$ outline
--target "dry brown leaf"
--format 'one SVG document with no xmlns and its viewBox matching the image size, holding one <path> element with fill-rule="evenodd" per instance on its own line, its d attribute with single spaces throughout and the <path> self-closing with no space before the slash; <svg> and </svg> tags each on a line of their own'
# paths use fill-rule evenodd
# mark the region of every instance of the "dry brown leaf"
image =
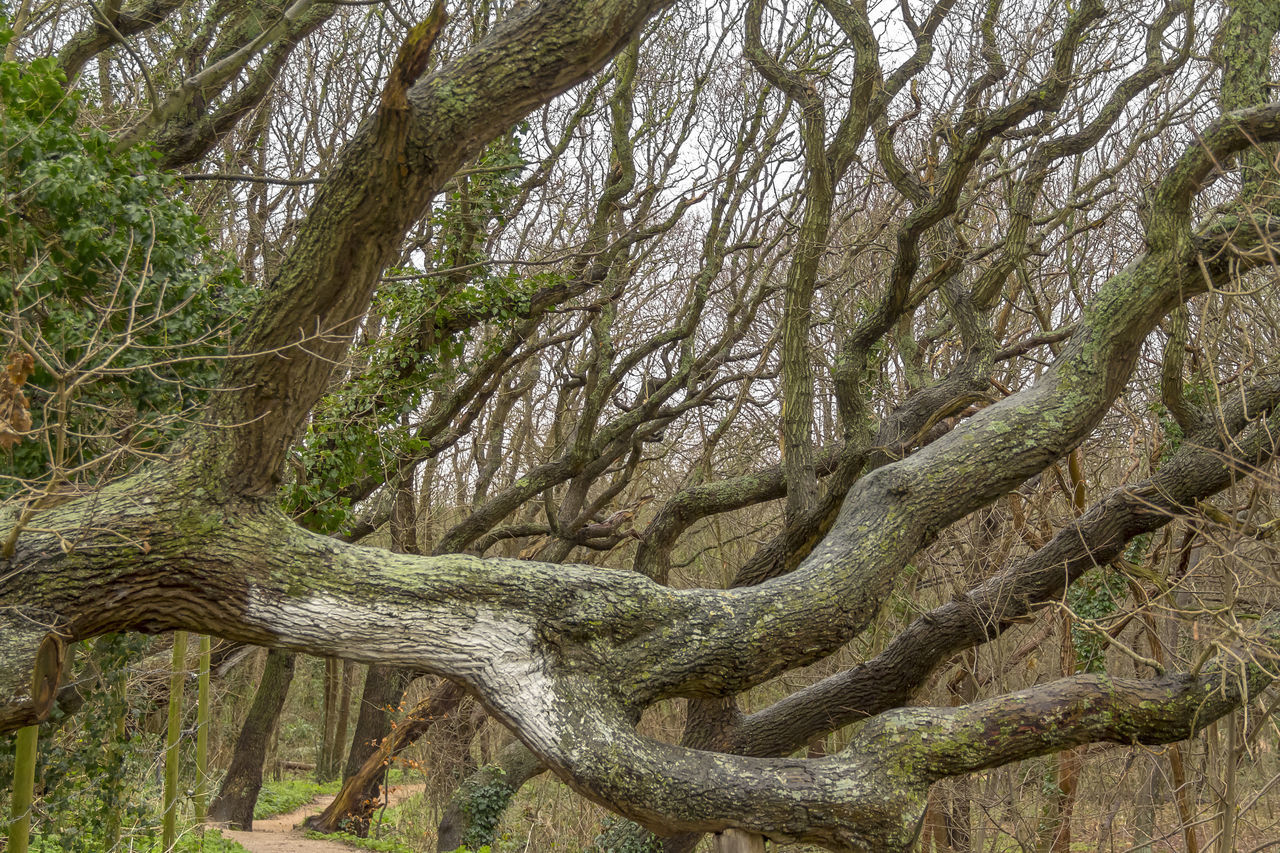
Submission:
<svg viewBox="0 0 1280 853">
<path fill-rule="evenodd" d="M 22 439 L 23 435 L 32 425 L 29 403 L 21 389 L 33 371 L 34 367 L 33 359 L 29 354 L 16 351 L 10 354 L 4 374 L 0 378 L 0 448 L 8 451 Z"/>
</svg>

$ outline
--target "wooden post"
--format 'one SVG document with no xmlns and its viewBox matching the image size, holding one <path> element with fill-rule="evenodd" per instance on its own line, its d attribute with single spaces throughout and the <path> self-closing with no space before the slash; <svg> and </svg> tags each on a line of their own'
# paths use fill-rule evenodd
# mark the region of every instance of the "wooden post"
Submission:
<svg viewBox="0 0 1280 853">
<path fill-rule="evenodd" d="M 187 642 L 187 632 L 179 631 L 174 634 L 173 656 L 164 760 L 164 779 L 162 829 L 162 848 L 165 853 L 173 849 L 177 838 L 177 816 L 178 760 L 182 699 L 185 676 L 185 657 Z"/>
<path fill-rule="evenodd" d="M 714 835 L 713 850 L 717 853 L 765 853 L 765 840 L 763 836 L 731 828 Z"/>
<path fill-rule="evenodd" d="M 196 823 L 203 823 L 206 816 L 208 796 L 208 741 L 211 713 L 210 680 L 211 658 L 211 637 L 203 634 L 200 638 L 199 653 L 199 673 L 197 707 L 195 817 Z"/>
<path fill-rule="evenodd" d="M 38 737 L 38 724 L 21 728 L 17 734 L 15 749 L 15 765 L 11 806 L 11 821 L 9 827 L 7 849 L 8 853 L 26 853 L 28 847 L 31 807 L 33 800 L 34 772 L 36 761 Z"/>
</svg>

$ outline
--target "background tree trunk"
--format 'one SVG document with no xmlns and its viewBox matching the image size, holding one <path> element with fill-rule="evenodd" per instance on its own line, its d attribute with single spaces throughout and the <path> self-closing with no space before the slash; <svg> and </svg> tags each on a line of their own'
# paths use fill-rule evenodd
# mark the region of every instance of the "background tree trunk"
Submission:
<svg viewBox="0 0 1280 853">
<path fill-rule="evenodd" d="M 262 782 L 263 765 L 268 744 L 277 724 L 295 670 L 296 654 L 272 648 L 268 653 L 261 682 L 237 742 L 230 766 L 209 812 L 210 820 L 248 831 L 252 829 L 254 807 Z"/>
<path fill-rule="evenodd" d="M 347 777 L 340 792 L 322 814 L 309 818 L 306 823 L 311 830 L 328 833 L 346 830 L 362 836 L 367 832 L 370 817 L 378 805 L 380 789 L 391 762 L 438 722 L 453 715 L 466 695 L 464 690 L 453 682 L 443 681 L 432 693 L 415 707 L 377 746 L 366 758 L 362 765 Z"/>
<path fill-rule="evenodd" d="M 350 708 L 356 664 L 349 661 L 341 661 L 341 685 L 338 698 L 334 740 L 332 752 L 332 766 L 335 779 L 342 764 L 342 757 L 348 753 L 348 732 L 350 725 Z"/>
<path fill-rule="evenodd" d="M 546 770 L 542 762 L 519 741 L 512 741 L 499 755 L 495 764 L 482 767 L 457 789 L 444 810 L 437 832 L 437 850 L 441 853 L 448 853 L 465 844 L 476 847 L 490 842 L 498 820 L 513 794 L 526 782 Z"/>
<path fill-rule="evenodd" d="M 338 773 L 337 744 L 337 726 L 339 699 L 343 672 L 341 661 L 335 658 L 326 658 L 324 662 L 323 693 L 321 735 L 316 763 L 316 780 L 322 783 L 331 781 L 336 778 Z"/>
<path fill-rule="evenodd" d="M 729 829 L 713 836 L 713 848 L 716 853 L 765 853 L 765 840 L 763 836 L 734 829 Z"/>
<path fill-rule="evenodd" d="M 393 716 L 403 699 L 405 691 L 417 675 L 411 670 L 381 665 L 372 665 L 367 670 L 354 732 L 343 775 L 344 781 L 356 774 L 371 755 L 378 751 L 379 745 L 390 732 Z"/>
</svg>

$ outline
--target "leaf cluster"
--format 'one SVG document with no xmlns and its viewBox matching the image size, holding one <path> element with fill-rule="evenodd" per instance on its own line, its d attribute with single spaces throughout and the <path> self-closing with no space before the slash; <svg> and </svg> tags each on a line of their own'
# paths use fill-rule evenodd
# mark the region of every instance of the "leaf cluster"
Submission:
<svg viewBox="0 0 1280 853">
<path fill-rule="evenodd" d="M 359 479 L 386 470 L 389 461 L 417 456 L 428 450 L 428 443 L 416 435 L 410 419 L 433 394 L 445 392 L 461 371 L 490 355 L 499 344 L 499 335 L 487 334 L 476 348 L 477 326 L 493 331 L 508 329 L 529 313 L 534 292 L 560 281 L 553 272 L 520 277 L 514 270 L 492 272 L 479 235 L 506 222 L 519 189 L 516 178 L 524 163 L 515 132 L 493 142 L 476 162 L 475 174 L 465 179 L 465 185 L 451 191 L 431 217 L 430 227 L 435 237 L 431 254 L 433 273 L 411 266 L 392 269 L 376 296 L 371 315 L 385 319 L 385 327 L 354 351 L 352 362 L 361 366 L 320 403 L 295 454 L 296 475 L 286 495 L 286 507 L 309 528 L 334 533 L 350 521 L 351 500 L 343 491 Z"/>
<path fill-rule="evenodd" d="M 50 477 L 51 470 L 73 469 L 126 444 L 138 452 L 159 452 L 176 431 L 175 415 L 199 404 L 213 387 L 232 328 L 227 318 L 239 316 L 251 295 L 234 266 L 215 251 L 196 214 L 177 195 L 177 180 L 157 169 L 154 154 L 141 146 L 117 151 L 108 135 L 79 122 L 79 95 L 67 92 L 65 79 L 52 57 L 26 63 L 0 62 L 0 186 L 4 187 L 0 224 L 0 304 L 9 316 L 6 348 L 25 351 L 35 357 L 35 371 L 26 388 L 32 415 L 31 435 L 46 441 L 22 441 L 13 452 L 13 473 L 28 482 Z M 0 47 L 11 38 L 0 20 Z M 46 434 L 57 429 L 57 441 Z"/>
</svg>

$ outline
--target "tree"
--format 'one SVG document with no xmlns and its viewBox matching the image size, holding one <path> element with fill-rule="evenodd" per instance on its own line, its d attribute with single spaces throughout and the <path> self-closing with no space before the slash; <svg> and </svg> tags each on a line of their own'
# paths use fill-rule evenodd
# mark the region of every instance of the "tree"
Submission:
<svg viewBox="0 0 1280 853">
<path fill-rule="evenodd" d="M 913 692 L 952 654 L 993 640 L 1091 570 L 1112 563 L 1144 583 L 1127 546 L 1269 462 L 1276 446 L 1270 413 L 1280 395 L 1267 328 L 1231 377 L 1213 352 L 1187 381 L 1188 326 L 1252 322 L 1246 310 L 1210 312 L 1202 295 L 1229 291 L 1268 299 L 1276 183 L 1269 144 L 1280 139 L 1280 105 L 1268 101 L 1269 58 L 1280 15 L 1270 2 L 1109 10 L 1102 2 L 875 7 L 824 0 L 798 18 L 761 0 L 705 15 L 708 51 L 690 47 L 700 30 L 658 0 L 551 0 L 500 11 L 481 4 L 448 29 L 440 5 L 404 34 L 396 58 L 297 219 L 273 235 L 264 196 L 240 231 L 266 284 L 223 364 L 218 389 L 169 450 L 49 502 L 47 494 L 7 506 L 0 597 L 0 728 L 28 725 L 49 711 L 67 641 L 118 630 L 193 630 L 245 642 L 438 674 L 465 686 L 538 760 L 584 795 L 661 834 L 737 831 L 845 850 L 910 850 L 935 781 L 1096 741 L 1173 743 L 1234 710 L 1272 681 L 1280 624 L 1267 613 L 1187 670 L 1121 678 L 1092 672 L 946 708 L 908 707 Z M 1139 477 L 1101 496 L 1042 542 L 999 563 L 978 586 L 914 620 L 877 657 L 746 715 L 733 698 L 775 676 L 826 658 L 869 626 L 915 558 L 948 531 L 1073 453 L 1135 394 L 1167 413 L 1167 453 Z M 119 151 L 148 140 L 169 168 L 200 162 L 265 100 L 293 52 L 335 14 L 335 5 L 305 1 L 232 19 L 222 6 L 112 5 L 70 37 L 23 4 L 14 20 L 33 49 L 57 47 L 71 77 L 113 44 L 137 60 L 130 36 L 192 24 L 202 36 L 146 80 L 150 108 L 115 133 Z M 400 486 L 470 441 L 474 506 L 439 536 L 430 557 L 347 542 L 391 518 Z M 694 523 L 787 498 L 769 541 L 727 572 L 724 589 L 670 586 L 673 549 Z M 559 158 L 578 140 L 589 203 L 559 208 L 577 237 L 562 263 L 525 277 L 496 253 L 512 247 L 540 261 L 559 238 L 546 204 L 560 189 Z M 655 444 L 688 466 L 642 530 L 627 536 L 641 495 L 626 492 Z M 642 736 L 635 727 L 644 708 L 671 698 L 689 699 L 689 725 L 682 746 Z M 521 399 L 530 443 L 547 426 L 546 456 L 495 487 Z M 782 436 L 778 464 L 727 472 L 720 459 L 727 433 L 762 454 L 761 422 Z M 511 175 L 524 150 L 519 124 L 540 110 L 547 123 L 527 144 L 541 156 L 506 189 L 480 184 L 483 175 Z M 638 539 L 631 571 L 562 562 L 579 548 L 607 550 Z M 864 718 L 845 749 L 822 758 L 785 758 L 819 735 Z M 505 540 L 528 541 L 531 560 L 483 557 Z M 285 481 L 301 504 L 306 530 L 280 510 Z M 662 82 L 693 87 L 688 98 L 662 98 Z M 689 166 L 694 145 L 724 156 Z M 250 127 L 245 156 L 268 137 Z M 568 92 L 608 66 L 609 79 Z M 379 438 L 350 451 L 352 434 Z"/>
</svg>

